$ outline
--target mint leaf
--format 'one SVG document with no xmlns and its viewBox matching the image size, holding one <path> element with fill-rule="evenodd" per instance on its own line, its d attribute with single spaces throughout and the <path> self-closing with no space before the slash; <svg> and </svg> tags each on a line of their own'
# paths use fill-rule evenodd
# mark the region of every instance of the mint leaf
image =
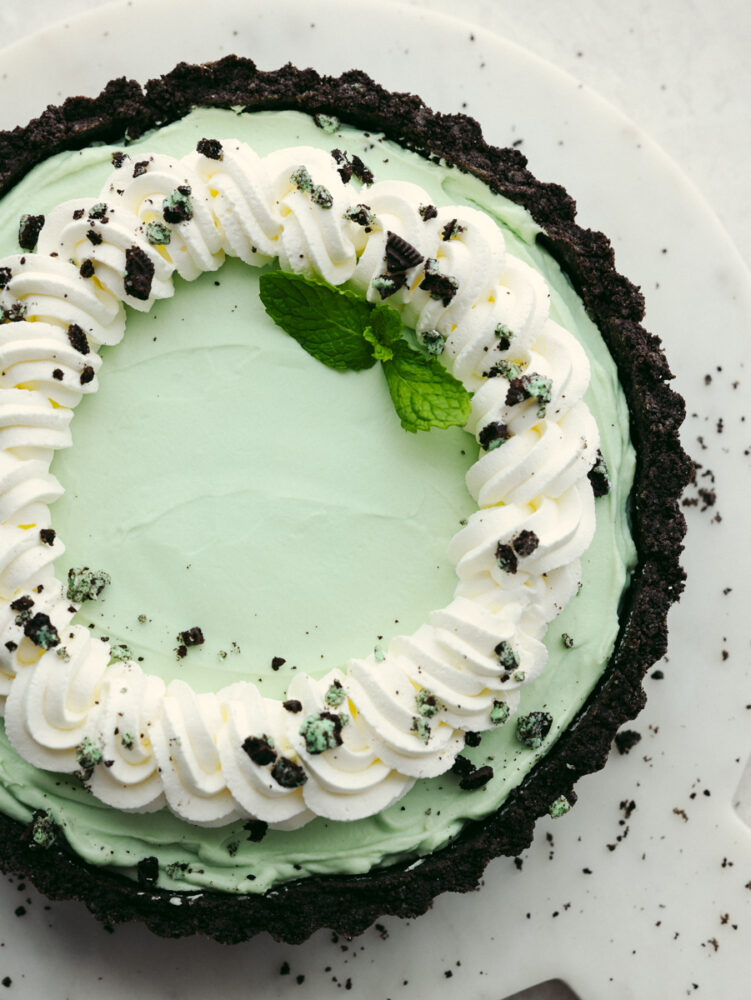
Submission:
<svg viewBox="0 0 751 1000">
<path fill-rule="evenodd" d="M 370 324 L 363 332 L 363 337 L 374 346 L 373 357 L 380 362 L 391 360 L 394 355 L 391 346 L 401 339 L 402 329 L 401 317 L 397 311 L 387 306 L 381 305 L 373 308 L 370 314 Z"/>
<path fill-rule="evenodd" d="M 363 336 L 363 331 L 371 324 L 372 307 L 357 294 L 290 272 L 277 271 L 260 275 L 260 298 L 269 316 L 308 352 L 319 361 L 335 370 L 364 370 L 377 363 L 370 346 Z"/>
<path fill-rule="evenodd" d="M 408 431 L 429 430 L 433 427 L 444 428 L 457 425 L 463 427 L 470 415 L 471 397 L 460 381 L 448 372 L 437 359 L 427 357 L 413 350 L 404 340 L 392 344 L 393 357 L 382 364 L 391 397 L 403 428 Z"/>
</svg>

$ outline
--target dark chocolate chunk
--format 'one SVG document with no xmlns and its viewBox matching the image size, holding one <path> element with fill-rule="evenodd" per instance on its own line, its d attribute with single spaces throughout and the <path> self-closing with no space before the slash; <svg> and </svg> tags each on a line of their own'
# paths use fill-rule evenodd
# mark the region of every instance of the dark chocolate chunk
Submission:
<svg viewBox="0 0 751 1000">
<path fill-rule="evenodd" d="M 150 889 L 156 887 L 158 881 L 159 869 L 158 859 L 154 856 L 150 856 L 142 859 L 137 864 L 137 871 L 138 885 L 143 889 Z"/>
<path fill-rule="evenodd" d="M 461 789 L 466 790 L 475 790 L 482 787 L 490 781 L 494 774 L 493 768 L 489 764 L 485 766 L 475 769 L 469 774 L 462 778 L 459 783 Z"/>
<path fill-rule="evenodd" d="M 196 149 L 198 153 L 212 160 L 223 160 L 223 148 L 221 142 L 215 139 L 202 138 L 197 144 Z"/>
<path fill-rule="evenodd" d="M 372 282 L 373 285 L 379 293 L 382 300 L 386 299 L 397 292 L 398 290 L 406 285 L 406 276 L 402 273 L 398 273 L 393 275 L 383 274 L 375 277 Z"/>
<path fill-rule="evenodd" d="M 202 631 L 200 627 L 192 627 L 192 628 L 185 630 L 178 634 L 177 641 L 187 647 L 191 647 L 203 644 L 205 640 Z"/>
<path fill-rule="evenodd" d="M 86 355 L 90 353 L 89 343 L 85 333 L 79 325 L 72 323 L 67 327 L 67 335 L 69 342 L 73 348 L 81 354 Z"/>
<path fill-rule="evenodd" d="M 278 757 L 272 769 L 271 774 L 274 779 L 281 787 L 288 788 L 297 788 L 304 784 L 307 780 L 307 776 L 302 767 L 285 757 Z"/>
<path fill-rule="evenodd" d="M 155 269 L 154 263 L 140 247 L 133 245 L 126 250 L 126 267 L 124 281 L 125 293 L 141 301 L 148 300 L 151 290 Z"/>
<path fill-rule="evenodd" d="M 49 528 L 44 528 L 39 531 L 41 542 L 49 546 L 53 545 L 56 535 L 55 529 Z"/>
<path fill-rule="evenodd" d="M 268 823 L 257 819 L 253 819 L 245 823 L 243 828 L 249 832 L 248 840 L 257 843 L 262 841 L 265 836 L 268 829 Z"/>
<path fill-rule="evenodd" d="M 303 707 L 301 701 L 294 699 L 287 699 L 282 704 L 284 709 L 289 712 L 295 714 L 301 712 Z"/>
<path fill-rule="evenodd" d="M 100 202 L 94 205 L 89 211 L 89 220 L 96 221 L 100 221 L 105 224 L 109 221 L 107 213 L 108 209 L 105 203 Z"/>
<path fill-rule="evenodd" d="M 74 210 L 72 214 L 73 220 L 78 221 L 85 216 L 85 211 L 82 207 Z"/>
<path fill-rule="evenodd" d="M 10 652 L 14 652 L 18 648 L 18 644 L 11 640 L 10 640 L 5 643 L 5 648 Z"/>
<path fill-rule="evenodd" d="M 273 763 L 277 759 L 277 754 L 273 746 L 273 741 L 265 734 L 259 737 L 250 736 L 245 739 L 242 745 L 242 748 L 254 763 L 261 766 Z"/>
<path fill-rule="evenodd" d="M 376 221 L 376 217 L 368 205 L 362 204 L 357 204 L 347 209 L 344 213 L 344 217 L 369 231 L 369 227 L 372 227 Z"/>
<path fill-rule="evenodd" d="M 24 624 L 24 634 L 31 639 L 34 644 L 44 649 L 49 649 L 59 645 L 60 641 L 59 633 L 56 628 L 52 623 L 48 615 L 42 612 L 38 612 L 28 621 Z"/>
<path fill-rule="evenodd" d="M 34 250 L 37 244 L 39 234 L 44 224 L 45 219 L 44 215 L 33 215 L 25 214 L 21 216 L 19 225 L 18 240 L 19 245 L 22 249 L 30 252 Z"/>
<path fill-rule="evenodd" d="M 424 259 L 423 255 L 413 246 L 400 236 L 388 230 L 385 251 L 386 267 L 389 274 L 391 275 L 406 271 L 420 264 Z"/>
<path fill-rule="evenodd" d="M 341 735 L 343 726 L 341 717 L 337 714 L 324 711 L 308 717 L 300 728 L 300 734 L 305 739 L 307 752 L 314 756 L 341 745 L 343 741 Z"/>
</svg>

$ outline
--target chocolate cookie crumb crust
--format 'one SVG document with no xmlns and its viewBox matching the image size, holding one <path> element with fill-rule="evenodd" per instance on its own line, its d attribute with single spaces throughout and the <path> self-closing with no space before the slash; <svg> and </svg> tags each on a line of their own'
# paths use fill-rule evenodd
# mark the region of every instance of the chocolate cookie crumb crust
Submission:
<svg viewBox="0 0 751 1000">
<path fill-rule="evenodd" d="M 425 912 L 438 892 L 474 890 L 488 862 L 497 855 L 516 857 L 530 844 L 535 823 L 561 795 L 573 804 L 575 781 L 604 765 L 617 730 L 640 711 L 646 699 L 641 685 L 646 671 L 667 650 L 667 612 L 682 592 L 684 575 L 679 563 L 685 526 L 678 499 L 691 474 L 691 463 L 679 444 L 678 431 L 684 417 L 683 400 L 667 386 L 672 376 L 658 339 L 641 326 L 645 306 L 640 291 L 615 271 L 612 249 L 605 235 L 578 227 L 575 221 L 575 203 L 560 186 L 535 180 L 519 150 L 487 146 L 477 122 L 467 116 L 434 114 L 414 95 L 389 93 L 356 69 L 334 79 L 288 65 L 274 72 L 260 72 L 250 60 L 232 56 L 205 66 L 183 64 L 144 87 L 123 78 L 110 82 L 97 98 L 73 97 L 23 127 L 0 134 L 0 197 L 35 165 L 55 153 L 99 142 L 117 143 L 184 116 L 195 106 L 241 108 L 247 111 L 290 109 L 336 118 L 363 129 L 377 130 L 405 147 L 472 173 L 494 190 L 526 208 L 544 232 L 537 239 L 563 267 L 601 333 L 617 365 L 630 410 L 632 439 L 638 455 L 630 523 L 640 559 L 621 610 L 621 629 L 613 657 L 591 697 L 574 722 L 495 814 L 467 825 L 455 843 L 421 860 L 355 877 L 316 876 L 283 885 L 260 896 L 163 891 L 86 864 L 66 847 L 63 833 L 41 846 L 25 826 L 0 814 L 0 867 L 30 879 L 52 899 L 80 899 L 107 926 L 137 918 L 165 938 L 201 932 L 226 943 L 243 941 L 264 930 L 279 940 L 297 944 L 322 926 L 350 936 L 359 933 L 386 913 L 412 918 Z"/>
</svg>

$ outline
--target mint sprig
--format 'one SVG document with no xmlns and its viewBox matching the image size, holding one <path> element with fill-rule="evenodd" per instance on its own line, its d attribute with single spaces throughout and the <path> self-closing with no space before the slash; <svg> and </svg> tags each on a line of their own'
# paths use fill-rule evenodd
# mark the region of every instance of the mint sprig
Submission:
<svg viewBox="0 0 751 1000">
<path fill-rule="evenodd" d="M 402 338 L 402 321 L 397 311 L 385 305 L 373 306 L 352 292 L 290 272 L 275 271 L 260 276 L 260 298 L 271 318 L 317 360 L 336 370 L 364 370 L 381 363 L 392 401 L 403 428 L 410 432 L 465 425 L 470 413 L 471 398 L 464 386 L 436 359 L 413 349 Z"/>
</svg>

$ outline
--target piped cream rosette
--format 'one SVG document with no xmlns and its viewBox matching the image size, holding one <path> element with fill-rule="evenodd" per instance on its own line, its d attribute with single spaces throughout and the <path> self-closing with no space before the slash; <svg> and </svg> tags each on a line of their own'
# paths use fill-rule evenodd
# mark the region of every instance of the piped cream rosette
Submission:
<svg viewBox="0 0 751 1000">
<path fill-rule="evenodd" d="M 9 738 L 20 755 L 39 768 L 83 774 L 93 795 L 118 809 L 146 811 L 165 806 L 194 825 L 215 825 L 250 816 L 277 828 L 296 828 L 315 816 L 344 821 L 376 814 L 401 797 L 418 780 L 451 769 L 467 731 L 484 731 L 502 722 L 517 708 L 519 689 L 537 678 L 546 663 L 544 630 L 578 589 L 580 559 L 594 533 L 593 493 L 587 475 L 597 458 L 598 429 L 582 398 L 589 381 L 589 362 L 575 338 L 548 317 L 549 294 L 541 275 L 507 253 L 502 232 L 487 215 L 465 206 L 434 207 L 423 189 L 402 181 L 361 184 L 348 158 L 305 147 L 279 150 L 263 158 L 238 140 L 211 140 L 186 157 L 114 155 L 115 169 L 98 197 L 62 203 L 47 216 L 35 251 L 0 260 L 0 605 L 0 686 Z M 54 561 L 64 545 L 50 530 L 49 506 L 63 491 L 49 469 L 54 450 L 71 446 L 69 423 L 80 397 L 97 390 L 101 345 L 115 345 L 125 333 L 125 304 L 142 311 L 173 294 L 173 272 L 188 280 L 219 267 L 227 253 L 257 267 L 277 258 L 282 268 L 360 290 L 368 301 L 392 305 L 426 342 L 440 346 L 445 365 L 474 396 L 467 429 L 483 447 L 466 480 L 478 509 L 448 545 L 459 578 L 455 598 L 414 633 L 319 679 L 296 675 L 284 702 L 264 697 L 251 682 L 238 682 L 214 694 L 198 694 L 182 681 L 163 682 L 131 661 L 119 662 L 109 645 L 72 622 L 78 607 L 54 576 Z M 413 265 L 394 270 L 388 254 L 395 238 L 409 245 Z"/>
</svg>

